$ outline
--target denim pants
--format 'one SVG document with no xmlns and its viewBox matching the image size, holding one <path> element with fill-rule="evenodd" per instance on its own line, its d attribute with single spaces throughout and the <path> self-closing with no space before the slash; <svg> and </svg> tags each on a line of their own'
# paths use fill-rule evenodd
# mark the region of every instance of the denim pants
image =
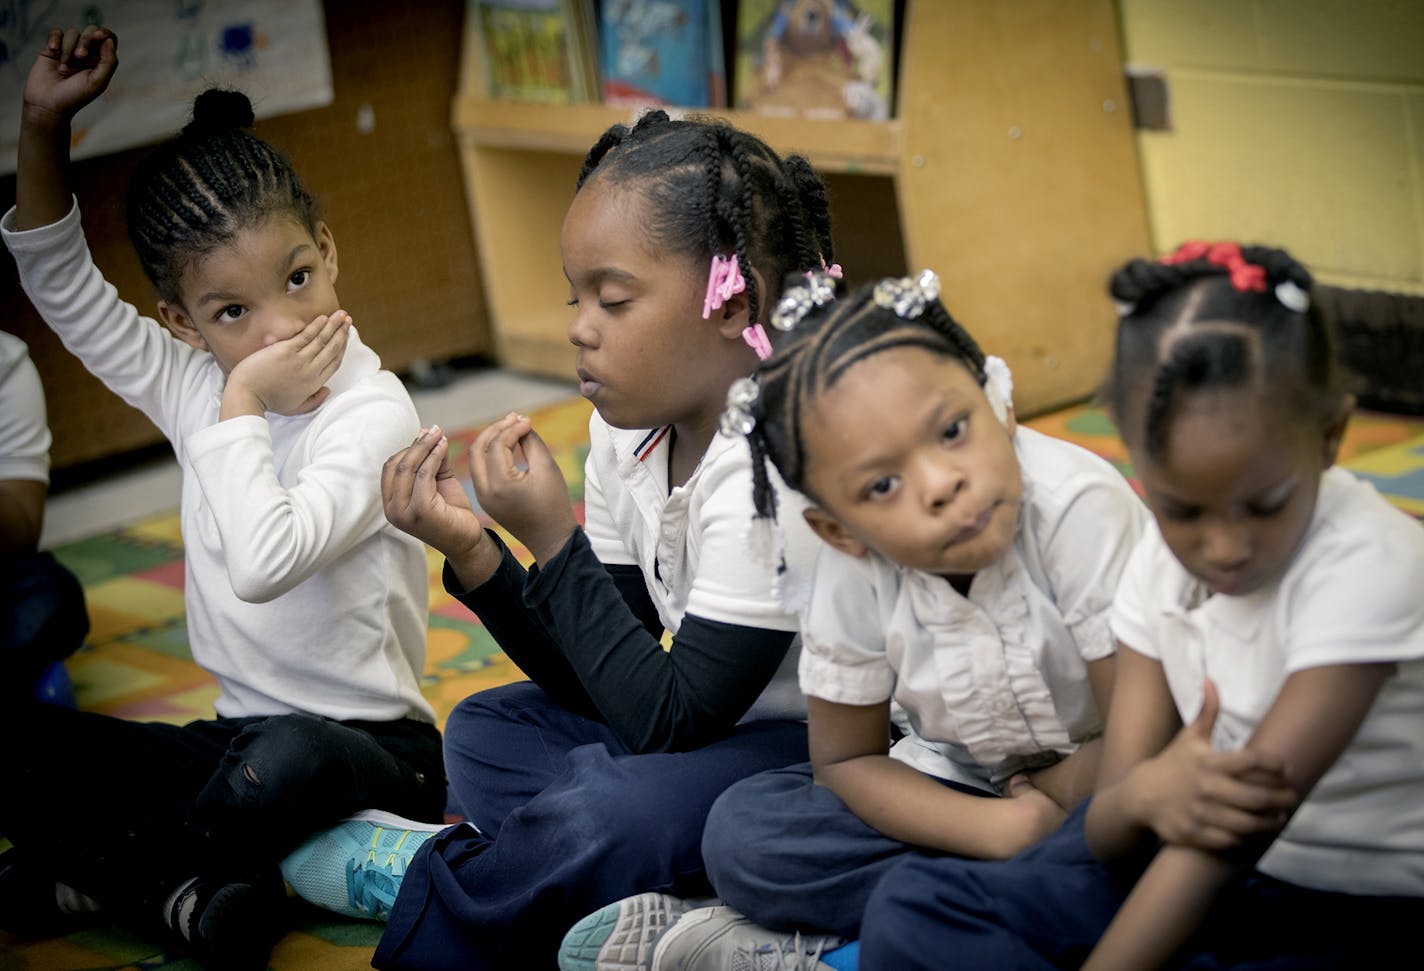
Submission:
<svg viewBox="0 0 1424 971">
<path fill-rule="evenodd" d="M 0 704 L 9 704 L 32 696 L 36 683 L 47 670 L 81 647 L 90 627 L 83 590 L 77 578 L 48 552 L 15 555 L 0 562 Z"/>
<path fill-rule="evenodd" d="M 814 782 L 812 765 L 808 762 L 755 775 L 730 787 L 714 802 L 703 836 L 703 853 L 715 893 L 727 904 L 762 925 L 783 929 L 828 933 L 849 938 L 858 937 L 865 904 L 876 884 L 887 871 L 909 857 L 935 858 L 944 855 L 890 838 L 864 822 L 831 790 Z M 956 783 L 941 780 L 946 786 L 971 795 L 993 798 L 992 794 Z"/>
<path fill-rule="evenodd" d="M 449 828 L 423 844 L 408 869 L 373 962 L 377 968 L 458 969 L 462 971 L 552 968 L 562 936 L 574 922 L 605 905 L 643 890 L 698 897 L 710 893 L 700 847 L 704 821 L 715 798 L 730 784 L 755 772 L 807 759 L 805 723 L 773 720 L 741 724 L 723 739 L 687 753 L 632 754 L 605 724 L 569 712 L 529 681 L 471 695 L 454 710 L 445 725 L 446 765 L 453 803 L 472 824 Z"/>
<path fill-rule="evenodd" d="M 193 877 L 228 880 L 279 880 L 278 862 L 307 836 L 356 811 L 373 807 L 428 821 L 442 821 L 445 788 L 436 726 L 416 721 L 342 723 L 307 715 L 205 720 L 181 726 L 131 721 L 39 702 L 7 706 L 0 720 L 7 743 L 6 778 L 0 789 L 0 827 L 27 861 L 121 915 L 147 920 L 175 888 Z"/>
<path fill-rule="evenodd" d="M 941 969 L 951 955 L 954 967 L 1008 969 L 1079 968 L 1115 915 L 1142 864 L 1111 870 L 1099 863 L 1088 848 L 1084 834 L 1085 802 L 1054 833 L 1010 861 L 909 860 L 890 870 L 874 890 L 866 910 L 860 944 L 860 971 Z M 1401 966 L 1385 955 L 1417 953 L 1418 929 L 1424 916 L 1424 898 L 1371 897 L 1307 889 L 1254 872 L 1221 893 L 1206 924 L 1168 966 L 1193 971 L 1318 971 Z"/>
</svg>

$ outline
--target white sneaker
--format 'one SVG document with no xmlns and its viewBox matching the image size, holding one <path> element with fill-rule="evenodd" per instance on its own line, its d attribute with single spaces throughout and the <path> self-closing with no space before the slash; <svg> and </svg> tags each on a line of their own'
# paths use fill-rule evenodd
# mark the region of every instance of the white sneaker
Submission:
<svg viewBox="0 0 1424 971">
<path fill-rule="evenodd" d="M 822 954 L 848 942 L 839 936 L 774 931 L 756 924 L 738 912 L 726 906 L 713 906 L 686 913 L 656 941 L 650 971 L 820 971 L 831 967 L 819 960 Z"/>
<path fill-rule="evenodd" d="M 649 892 L 628 897 L 608 905 L 578 921 L 564 936 L 558 955 L 558 965 L 561 971 L 643 971 L 650 959 L 654 940 L 684 914 L 696 908 L 708 906 L 713 900 L 689 900 L 661 893 Z"/>
</svg>

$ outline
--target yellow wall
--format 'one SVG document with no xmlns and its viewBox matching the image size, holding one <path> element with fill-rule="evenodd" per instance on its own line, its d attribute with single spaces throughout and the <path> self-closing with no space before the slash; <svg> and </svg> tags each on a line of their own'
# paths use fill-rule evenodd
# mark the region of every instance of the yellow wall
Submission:
<svg viewBox="0 0 1424 971">
<path fill-rule="evenodd" d="M 1154 246 L 1163 252 L 1186 238 L 1230 238 L 1285 246 L 1327 283 L 1424 293 L 1424 3 L 1419 0 L 1119 0 L 1126 61 L 1129 65 L 1166 71 L 1172 131 L 1137 133 Z"/>
</svg>

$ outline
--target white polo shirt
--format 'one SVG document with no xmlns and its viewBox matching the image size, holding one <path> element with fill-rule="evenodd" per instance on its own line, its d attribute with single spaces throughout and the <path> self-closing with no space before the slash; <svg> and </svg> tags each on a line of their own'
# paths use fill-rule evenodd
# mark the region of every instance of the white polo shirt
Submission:
<svg viewBox="0 0 1424 971">
<path fill-rule="evenodd" d="M 911 733 L 896 745 L 891 755 L 928 774 L 994 791 L 1017 771 L 1053 763 L 1102 731 L 1102 721 L 1088 679 L 1086 663 L 1113 655 L 1116 646 L 1106 622 L 1119 576 L 1149 516 L 1121 474 L 1103 459 L 1077 446 L 1019 426 L 1013 438 L 1023 476 L 1023 499 L 1014 544 L 1005 556 L 975 576 L 966 598 L 938 575 L 903 567 L 872 553 L 857 559 L 825 546 L 819 560 L 810 604 L 803 619 L 803 648 L 799 672 L 804 692 L 841 704 L 863 705 L 892 700 Z"/>
<path fill-rule="evenodd" d="M 26 342 L 13 335 L 0 330 L 0 480 L 29 480 L 49 483 L 49 452 L 52 440 L 48 427 L 45 400 L 38 371 L 29 356 Z"/>
<path fill-rule="evenodd" d="M 1337 468 L 1325 472 L 1312 521 L 1289 567 L 1275 583 L 1243 596 L 1212 595 L 1173 558 L 1156 527 L 1149 530 L 1130 560 L 1110 622 L 1121 643 L 1160 661 L 1182 722 L 1190 723 L 1201 709 L 1203 679 L 1214 681 L 1221 703 L 1212 743 L 1219 750 L 1243 748 L 1291 673 L 1316 666 L 1379 662 L 1398 663 L 1351 744 L 1319 782 L 1257 866 L 1268 875 L 1302 886 L 1349 893 L 1424 896 L 1424 528 L 1384 500 L 1370 485 Z"/>
<path fill-rule="evenodd" d="M 776 597 L 773 571 L 750 554 L 747 537 L 754 513 L 750 451 L 745 440 L 716 435 L 686 483 L 670 490 L 667 481 L 670 429 L 624 430 L 611 427 L 595 411 L 590 420 L 590 444 L 585 473 L 585 531 L 600 562 L 638 566 L 664 627 L 675 636 L 685 614 L 727 624 L 795 632 L 798 619 Z M 773 467 L 767 471 L 777 495 L 779 524 L 784 535 L 786 565 L 801 576 L 809 576 L 820 542 L 800 515 L 806 502 L 781 482 Z M 793 642 L 775 676 L 741 721 L 765 718 L 805 718 L 805 700 L 795 679 L 799 642 Z"/>
</svg>

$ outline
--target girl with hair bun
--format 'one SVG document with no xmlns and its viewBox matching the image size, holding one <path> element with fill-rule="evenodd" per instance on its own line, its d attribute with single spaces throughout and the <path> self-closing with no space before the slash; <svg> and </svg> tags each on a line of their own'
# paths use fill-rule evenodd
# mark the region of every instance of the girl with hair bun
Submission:
<svg viewBox="0 0 1424 971">
<path fill-rule="evenodd" d="M 217 680 L 216 718 L 182 726 L 136 722 L 48 705 L 6 706 L 5 737 L 16 741 L 0 801 L 0 828 L 15 846 L 0 858 L 0 922 L 29 934 L 65 928 L 76 910 L 97 908 L 140 929 L 160 929 L 208 968 L 265 969 L 271 948 L 288 926 L 280 860 L 311 833 L 367 806 L 377 806 L 428 822 L 443 818 L 444 777 L 434 713 L 420 691 L 427 631 L 428 577 L 423 545 L 384 520 L 380 489 L 380 463 L 419 429 L 415 407 L 398 379 L 363 345 L 336 295 L 337 249 L 330 229 L 285 157 L 250 132 L 252 106 L 240 92 L 208 91 L 195 100 L 193 122 L 139 165 L 127 200 L 130 237 L 158 298 L 159 324 L 120 299 L 91 260 L 66 175 L 72 118 L 105 90 L 117 66 L 117 36 L 94 26 L 51 33 L 25 84 L 15 205 L 0 225 L 29 298 L 68 348 L 115 393 L 145 413 L 170 440 L 181 468 L 186 612 L 191 656 Z"/>
</svg>

